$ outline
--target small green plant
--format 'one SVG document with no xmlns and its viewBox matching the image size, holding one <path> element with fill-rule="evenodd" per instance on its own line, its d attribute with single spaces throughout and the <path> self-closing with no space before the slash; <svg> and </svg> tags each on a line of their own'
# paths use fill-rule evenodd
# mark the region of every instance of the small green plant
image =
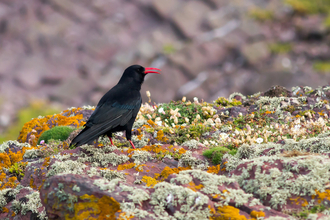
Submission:
<svg viewBox="0 0 330 220">
<path fill-rule="evenodd" d="M 276 43 L 269 45 L 271 52 L 275 53 L 276 54 L 284 54 L 289 52 L 292 51 L 292 45 L 289 43 Z"/>
<path fill-rule="evenodd" d="M 44 132 L 43 132 L 38 141 L 38 143 L 43 140 L 46 142 L 44 143 L 48 143 L 50 139 L 63 141 L 66 140 L 74 129 L 68 126 L 56 126 L 51 129 Z"/>
<path fill-rule="evenodd" d="M 292 7 L 295 12 L 302 14 L 306 14 L 325 13 L 329 13 L 330 9 L 330 1 L 328 0 L 312 0 L 314 1 L 306 0 L 285 0 L 285 4 L 286 3 Z"/>
<path fill-rule="evenodd" d="M 230 101 L 227 99 L 223 97 L 219 97 L 218 99 L 214 101 L 214 103 L 220 105 L 224 106 L 228 107 L 226 106 L 230 107 L 240 105 L 242 104 L 241 101 L 235 100 L 237 99 L 232 99 L 232 101 Z"/>
<path fill-rule="evenodd" d="M 325 73 L 330 72 L 330 61 L 316 61 L 313 65 L 313 69 L 316 71 L 323 73 Z"/>
<path fill-rule="evenodd" d="M 257 20 L 262 21 L 272 20 L 274 18 L 274 14 L 273 11 L 257 7 L 250 10 L 249 15 L 253 18 Z"/>
<path fill-rule="evenodd" d="M 311 214 L 320 213 L 327 209 L 322 203 L 321 205 L 317 205 L 313 207 L 310 209 L 306 209 L 306 208 L 304 209 L 300 212 L 296 213 L 292 213 L 293 216 L 296 217 L 304 219 L 307 219 L 310 213 Z"/>
<path fill-rule="evenodd" d="M 25 169 L 28 163 L 26 162 L 16 162 L 18 163 L 14 163 L 9 169 L 10 174 L 11 173 L 20 181 L 23 176 L 24 178 Z"/>
<path fill-rule="evenodd" d="M 206 157 L 212 160 L 212 163 L 216 165 L 221 163 L 223 155 L 226 153 L 228 153 L 232 155 L 235 155 L 237 153 L 237 149 L 233 149 L 231 150 L 225 147 L 221 146 L 217 147 L 215 147 L 204 151 L 203 154 Z"/>
</svg>

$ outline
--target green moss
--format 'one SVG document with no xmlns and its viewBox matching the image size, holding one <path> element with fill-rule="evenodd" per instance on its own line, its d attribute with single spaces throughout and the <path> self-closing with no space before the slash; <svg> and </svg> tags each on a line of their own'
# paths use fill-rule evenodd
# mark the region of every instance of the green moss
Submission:
<svg viewBox="0 0 330 220">
<path fill-rule="evenodd" d="M 296 213 L 292 213 L 293 216 L 296 217 L 306 219 L 310 219 L 308 218 L 309 214 L 321 213 L 327 209 L 322 203 L 321 205 L 317 205 L 309 209 L 305 208 L 300 212 Z"/>
<path fill-rule="evenodd" d="M 285 0 L 285 3 L 291 6 L 295 12 L 302 14 L 308 14 L 325 13 L 329 13 L 330 11 L 330 0 L 312 0 L 314 1 L 308 0 Z"/>
<path fill-rule="evenodd" d="M 237 151 L 236 149 L 230 150 L 228 148 L 220 146 L 221 147 L 215 147 L 204 151 L 203 154 L 206 157 L 210 159 L 211 159 L 213 164 L 220 164 L 223 156 L 226 153 L 228 153 L 232 155 L 235 155 Z"/>
<path fill-rule="evenodd" d="M 171 54 L 175 52 L 176 51 L 176 47 L 175 49 L 174 45 L 170 44 L 165 44 L 163 47 L 163 52 L 166 54 Z"/>
<path fill-rule="evenodd" d="M 314 61 L 313 68 L 314 70 L 322 73 L 330 72 L 330 61 L 316 61 L 315 63 Z"/>
<path fill-rule="evenodd" d="M 226 106 L 230 107 L 240 105 L 242 104 L 241 101 L 235 100 L 237 99 L 232 99 L 231 101 L 223 97 L 219 97 L 218 99 L 214 101 L 214 103 L 220 105 L 224 106 L 228 107 Z"/>
<path fill-rule="evenodd" d="M 262 21 L 272 20 L 274 18 L 274 14 L 273 11 L 265 9 L 263 9 L 258 7 L 256 8 L 252 8 L 254 9 L 250 10 L 249 15 L 253 18 L 257 20 Z"/>
<path fill-rule="evenodd" d="M 51 129 L 44 132 L 43 132 L 38 141 L 39 144 L 42 139 L 43 141 L 44 139 L 45 143 L 49 143 L 47 142 L 52 139 L 55 140 L 59 140 L 63 141 L 66 140 L 74 129 L 70 127 L 66 126 L 56 126 Z"/>
<path fill-rule="evenodd" d="M 292 44 L 288 43 L 277 43 L 279 42 L 271 44 L 270 43 L 269 47 L 272 53 L 279 54 L 284 54 L 289 52 L 292 51 Z"/>
</svg>

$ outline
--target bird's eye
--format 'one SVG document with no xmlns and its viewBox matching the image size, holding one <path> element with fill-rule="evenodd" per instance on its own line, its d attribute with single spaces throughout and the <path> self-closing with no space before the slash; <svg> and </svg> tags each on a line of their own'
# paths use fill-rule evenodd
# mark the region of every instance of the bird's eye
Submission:
<svg viewBox="0 0 330 220">
<path fill-rule="evenodd" d="M 142 67 L 140 67 L 139 70 L 140 72 L 144 72 L 144 68 Z"/>
</svg>

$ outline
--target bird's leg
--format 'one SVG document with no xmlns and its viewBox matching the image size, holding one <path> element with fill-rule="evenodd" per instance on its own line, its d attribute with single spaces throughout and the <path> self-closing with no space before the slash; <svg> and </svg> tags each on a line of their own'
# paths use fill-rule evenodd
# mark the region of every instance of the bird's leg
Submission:
<svg viewBox="0 0 330 220">
<path fill-rule="evenodd" d="M 130 143 L 134 150 L 135 149 L 136 149 L 132 141 L 130 139 L 129 141 Z"/>
<path fill-rule="evenodd" d="M 110 140 L 112 146 L 113 145 L 114 145 L 111 137 L 109 136 L 108 136 Z"/>
<path fill-rule="evenodd" d="M 107 133 L 107 135 L 111 143 L 111 145 L 114 145 L 112 139 L 112 133 Z"/>
</svg>

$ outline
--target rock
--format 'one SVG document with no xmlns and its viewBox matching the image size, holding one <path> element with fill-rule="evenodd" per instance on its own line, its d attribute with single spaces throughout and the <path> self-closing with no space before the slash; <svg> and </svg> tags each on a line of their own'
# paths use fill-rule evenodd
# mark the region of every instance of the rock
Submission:
<svg viewBox="0 0 330 220">
<path fill-rule="evenodd" d="M 268 46 L 265 42 L 255 42 L 257 43 L 248 44 L 243 46 L 242 50 L 241 50 L 243 54 L 246 58 L 251 64 L 257 64 L 260 60 L 264 60 L 268 58 L 270 54 L 270 52 Z"/>
<path fill-rule="evenodd" d="M 186 37 L 191 38 L 197 36 L 201 33 L 202 33 L 201 24 L 201 19 L 205 16 L 203 15 L 207 13 L 211 10 L 201 1 L 188 1 L 182 6 L 180 11 L 177 11 L 174 13 L 172 18 L 174 23 L 177 25 L 184 34 Z"/>
</svg>

